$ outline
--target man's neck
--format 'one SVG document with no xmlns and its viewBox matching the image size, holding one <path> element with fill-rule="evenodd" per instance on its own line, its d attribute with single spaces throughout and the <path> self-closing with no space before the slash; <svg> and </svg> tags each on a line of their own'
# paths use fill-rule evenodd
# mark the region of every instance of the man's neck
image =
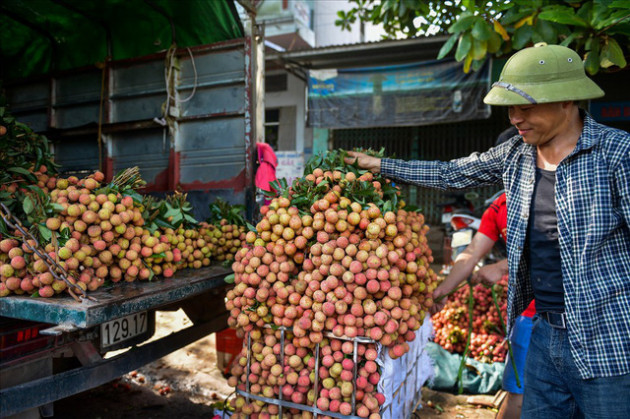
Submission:
<svg viewBox="0 0 630 419">
<path fill-rule="evenodd" d="M 581 135 L 583 127 L 583 122 L 577 107 L 572 107 L 568 117 L 557 135 L 548 142 L 537 147 L 537 167 L 546 170 L 555 171 L 559 163 L 565 158 L 574 150 Z"/>
</svg>

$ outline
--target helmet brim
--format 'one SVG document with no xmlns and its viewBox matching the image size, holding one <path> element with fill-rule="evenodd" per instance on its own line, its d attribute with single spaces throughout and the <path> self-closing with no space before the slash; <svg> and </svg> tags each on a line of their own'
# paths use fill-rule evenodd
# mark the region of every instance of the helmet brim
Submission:
<svg viewBox="0 0 630 419">
<path fill-rule="evenodd" d="M 576 101 L 599 98 L 604 96 L 604 91 L 591 80 L 587 78 L 583 78 L 578 80 L 551 82 L 532 84 L 520 83 L 514 86 L 523 91 L 536 100 L 536 104 L 570 101 Z M 530 105 L 533 104 L 523 96 L 517 93 L 510 91 L 503 87 L 494 86 L 487 94 L 484 98 L 483 102 L 490 105 L 501 106 Z"/>
</svg>

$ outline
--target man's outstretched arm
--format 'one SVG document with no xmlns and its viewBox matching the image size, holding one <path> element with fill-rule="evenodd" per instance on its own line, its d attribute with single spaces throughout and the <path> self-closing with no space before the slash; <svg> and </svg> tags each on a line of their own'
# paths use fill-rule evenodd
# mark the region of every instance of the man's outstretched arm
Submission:
<svg viewBox="0 0 630 419">
<path fill-rule="evenodd" d="M 446 296 L 438 301 L 438 298 L 443 296 L 449 293 L 470 276 L 478 262 L 491 250 L 495 242 L 484 234 L 477 232 L 470 243 L 463 252 L 458 255 L 452 268 L 448 276 L 433 292 L 432 296 L 435 303 L 430 310 L 432 314 L 440 311 L 446 303 L 447 299 Z"/>
<path fill-rule="evenodd" d="M 352 151 L 348 151 L 348 156 L 345 160 L 345 163 L 352 164 L 356 161 L 360 168 L 369 170 L 374 173 L 379 173 L 381 165 L 381 159 L 377 157 L 370 156 L 364 153 Z"/>
</svg>

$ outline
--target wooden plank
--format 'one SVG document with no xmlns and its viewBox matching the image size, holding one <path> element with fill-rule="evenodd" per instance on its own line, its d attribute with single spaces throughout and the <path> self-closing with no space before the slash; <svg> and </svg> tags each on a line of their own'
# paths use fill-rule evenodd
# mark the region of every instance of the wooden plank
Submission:
<svg viewBox="0 0 630 419">
<path fill-rule="evenodd" d="M 189 269 L 177 272 L 175 277 L 148 282 L 135 281 L 130 283 L 120 283 L 101 288 L 88 294 L 98 300 L 77 302 L 68 295 L 59 296 L 47 299 L 27 296 L 12 296 L 0 298 L 0 316 L 47 323 L 71 325 L 80 328 L 88 328 L 116 318 L 177 302 L 211 289 L 225 286 L 224 278 L 232 271 L 218 265 L 195 270 Z"/>
</svg>

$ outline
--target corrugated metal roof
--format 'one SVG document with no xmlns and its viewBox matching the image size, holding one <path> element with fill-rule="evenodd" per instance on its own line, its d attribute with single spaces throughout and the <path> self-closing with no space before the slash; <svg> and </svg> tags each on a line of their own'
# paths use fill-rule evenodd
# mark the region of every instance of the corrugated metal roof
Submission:
<svg viewBox="0 0 630 419">
<path fill-rule="evenodd" d="M 274 53 L 267 53 L 266 59 L 268 63 L 273 62 L 291 67 L 299 67 L 303 69 L 314 69 L 374 66 L 385 64 L 398 64 L 409 62 L 425 61 L 436 59 L 440 48 L 447 40 L 449 36 L 434 36 L 399 40 L 388 40 L 364 43 L 326 46 L 309 49 Z"/>
</svg>

